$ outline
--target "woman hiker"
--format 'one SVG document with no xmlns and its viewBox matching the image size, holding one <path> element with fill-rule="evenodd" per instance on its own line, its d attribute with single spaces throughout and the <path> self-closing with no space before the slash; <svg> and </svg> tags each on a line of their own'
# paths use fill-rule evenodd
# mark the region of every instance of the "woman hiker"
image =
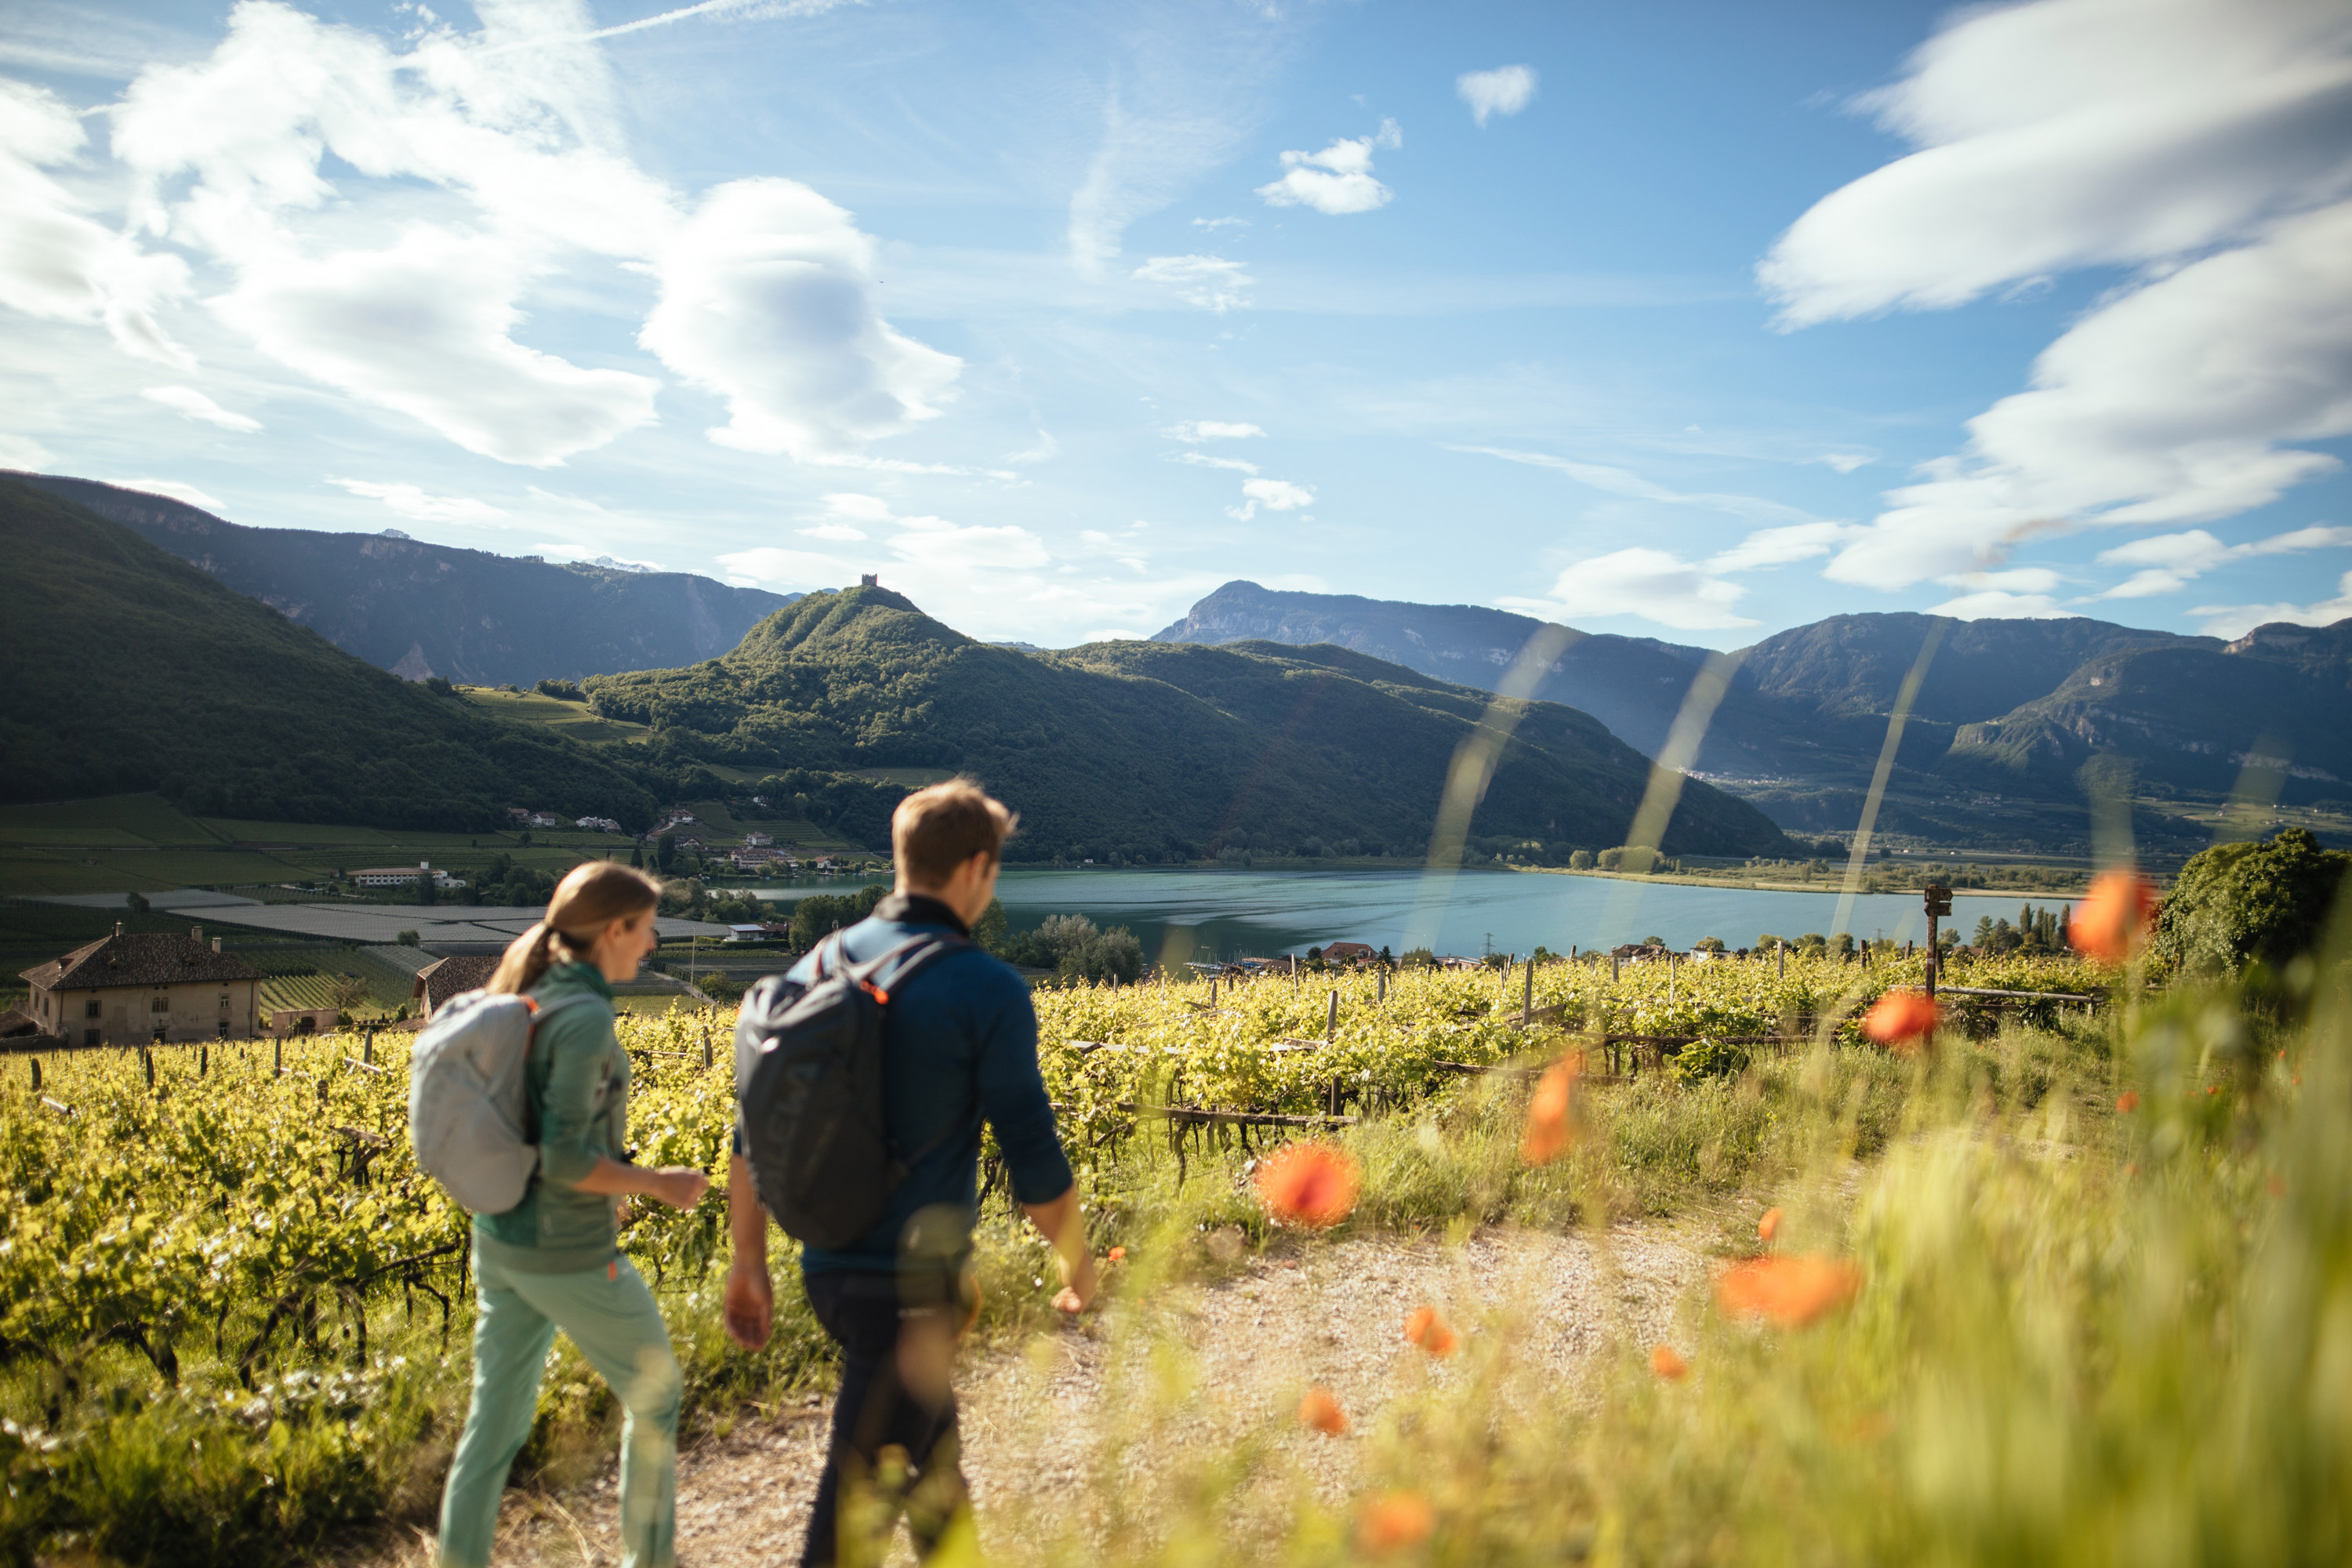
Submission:
<svg viewBox="0 0 2352 1568">
<path fill-rule="evenodd" d="M 699 1202 L 709 1178 L 693 1168 L 642 1169 L 625 1161 L 628 1058 L 617 1042 L 610 984 L 632 980 L 656 943 L 654 923 L 660 885 L 642 873 L 607 861 L 579 865 L 558 884 L 543 920 L 509 945 L 487 990 L 526 995 L 542 1004 L 580 994 L 595 998 L 555 1012 L 530 1042 L 526 1081 L 541 1161 L 521 1204 L 504 1214 L 474 1217 L 472 1263 L 478 1287 L 471 1402 L 443 1496 L 438 1549 L 441 1568 L 487 1568 L 506 1476 L 531 1429 L 545 1362 L 560 1327 L 618 1395 L 626 1412 L 620 1478 L 620 1529 L 624 1568 L 670 1568 L 674 1561 L 675 1444 L 682 1382 L 664 1321 L 648 1288 L 617 1246 L 616 1226 L 624 1195 L 643 1194 L 683 1209 Z"/>
</svg>

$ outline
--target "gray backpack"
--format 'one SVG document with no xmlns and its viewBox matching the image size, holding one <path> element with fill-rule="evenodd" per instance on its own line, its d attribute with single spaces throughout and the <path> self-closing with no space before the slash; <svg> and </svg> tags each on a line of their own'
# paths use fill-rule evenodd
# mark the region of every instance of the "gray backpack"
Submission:
<svg viewBox="0 0 2352 1568">
<path fill-rule="evenodd" d="M 538 1165 L 540 1152 L 531 1132 L 526 1070 L 530 1047 L 536 1026 L 572 1004 L 593 999 L 581 994 L 545 1004 L 523 995 L 473 991 L 446 1003 L 415 1043 L 410 1064 L 409 1128 L 416 1165 L 438 1181 L 459 1205 L 476 1214 L 502 1214 L 520 1205 Z"/>
</svg>

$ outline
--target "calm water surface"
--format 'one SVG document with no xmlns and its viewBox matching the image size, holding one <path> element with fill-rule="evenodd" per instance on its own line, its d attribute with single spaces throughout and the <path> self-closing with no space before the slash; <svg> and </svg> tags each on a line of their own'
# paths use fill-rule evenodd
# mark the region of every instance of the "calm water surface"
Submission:
<svg viewBox="0 0 2352 1568">
<path fill-rule="evenodd" d="M 1838 894 L 1757 891 L 1561 875 L 1486 871 L 1438 874 L 1407 871 L 1052 870 L 1014 868 L 1003 872 L 999 893 L 1016 929 L 1030 929 L 1053 913 L 1082 912 L 1101 925 L 1126 924 L 1142 940 L 1146 953 L 1166 962 L 1297 952 L 1339 939 L 1398 951 L 1427 945 L 1442 954 L 1606 947 L 1652 935 L 1683 948 L 1709 934 L 1743 947 L 1766 931 L 1785 937 L 1834 931 Z M 1860 938 L 1916 939 L 1925 935 L 1917 894 L 1857 896 L 1845 927 Z M 1958 896 L 1955 918 L 1969 931 L 1982 914 L 2015 920 L 2025 895 Z"/>
<path fill-rule="evenodd" d="M 1015 867 L 1003 872 L 999 893 L 1014 929 L 1033 929 L 1051 915 L 1081 912 L 1103 926 L 1127 925 L 1159 962 L 1278 955 L 1344 939 L 1399 952 L 1425 945 L 1443 954 L 1605 947 L 1655 935 L 1679 949 L 1712 934 L 1734 947 L 1750 945 L 1765 931 L 1787 938 L 1837 930 L 1838 893 L 1762 891 L 1507 871 L 1263 871 L 1198 869 L 1034 869 Z M 1920 898 L 1909 893 L 1857 896 L 1843 928 L 1864 939 L 1916 940 L 1925 936 Z M 1985 914 L 2014 921 L 2021 904 L 2067 901 L 2007 892 L 1956 895 L 1956 919 L 1966 932 Z M 852 892 L 874 879 L 839 878 L 747 889 L 785 904 L 814 893 Z"/>
</svg>

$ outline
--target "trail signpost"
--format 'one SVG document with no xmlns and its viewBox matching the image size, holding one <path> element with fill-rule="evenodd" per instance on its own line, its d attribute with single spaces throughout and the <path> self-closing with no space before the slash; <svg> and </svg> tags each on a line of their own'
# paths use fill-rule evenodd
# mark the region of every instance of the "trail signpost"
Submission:
<svg viewBox="0 0 2352 1568">
<path fill-rule="evenodd" d="M 1935 994 L 1940 962 L 1938 919 L 1952 914 L 1951 891 L 1948 886 L 1938 883 L 1929 883 L 1924 889 L 1924 907 L 1927 921 L 1927 937 L 1928 950 L 1926 971 L 1926 993 L 1931 999 Z"/>
</svg>

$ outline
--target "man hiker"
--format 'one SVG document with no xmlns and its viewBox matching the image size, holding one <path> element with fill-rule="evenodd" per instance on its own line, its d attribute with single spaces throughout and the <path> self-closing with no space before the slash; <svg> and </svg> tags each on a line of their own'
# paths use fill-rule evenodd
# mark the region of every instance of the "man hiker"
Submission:
<svg viewBox="0 0 2352 1568">
<path fill-rule="evenodd" d="M 802 1279 L 815 1317 L 844 1352 L 828 1453 L 801 1563 L 831 1565 L 836 1559 L 844 1485 L 884 1485 L 906 1510 L 919 1551 L 927 1557 L 967 1504 L 950 1375 L 954 1342 L 977 1309 L 977 1283 L 969 1265 L 982 1118 L 993 1128 L 1017 1202 L 1056 1252 L 1062 1287 L 1053 1305 L 1074 1315 L 1089 1304 L 1097 1285 L 1073 1179 L 1036 1061 L 1037 1026 L 1027 985 L 1015 971 L 976 946 L 955 946 L 888 987 L 882 1041 L 887 1130 L 908 1168 L 878 1224 L 845 1247 L 803 1247 Z M 826 973 L 877 959 L 927 933 L 965 937 L 993 898 L 1002 847 L 1018 818 L 969 780 L 927 787 L 900 802 L 892 821 L 898 885 L 867 919 L 840 934 Z M 772 1285 L 767 1263 L 768 1224 L 739 1134 L 729 1184 L 733 1257 L 724 1293 L 728 1331 L 747 1349 L 766 1343 L 772 1321 Z M 831 939 L 791 970 L 786 981 L 813 984 Z M 761 1046 L 738 1032 L 739 1066 Z"/>
</svg>

